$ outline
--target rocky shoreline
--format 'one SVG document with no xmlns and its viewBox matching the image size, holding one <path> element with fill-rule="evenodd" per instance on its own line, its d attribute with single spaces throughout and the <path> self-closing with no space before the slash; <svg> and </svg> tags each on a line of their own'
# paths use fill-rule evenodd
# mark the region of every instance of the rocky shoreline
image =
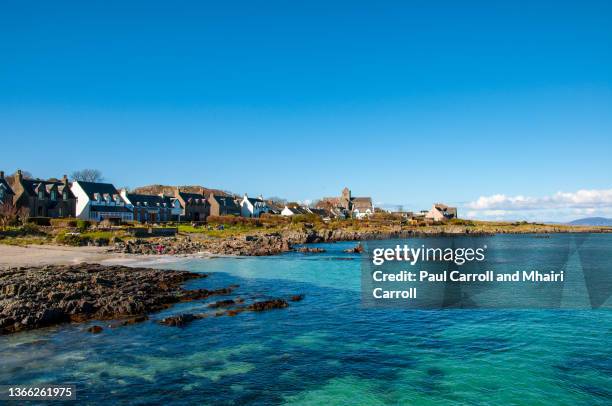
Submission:
<svg viewBox="0 0 612 406">
<path fill-rule="evenodd" d="M 7 334 L 70 322 L 84 322 L 90 320 L 121 320 L 110 327 L 147 321 L 149 313 L 160 311 L 180 302 L 201 300 L 218 295 L 224 296 L 230 295 L 237 286 L 224 287 L 210 290 L 206 289 L 186 290 L 181 285 L 192 279 L 208 277 L 204 274 L 191 272 L 120 266 L 107 266 L 86 263 L 77 265 L 51 265 L 39 267 L 29 267 L 11 268 L 0 272 L 0 334 Z M 250 303 L 239 311 L 257 311 L 269 301 Z M 227 299 L 226 308 L 245 301 L 242 299 Z M 103 327 L 95 326 L 89 329 L 93 333 L 101 332 Z M 230 309 L 214 315 L 229 315 Z M 285 301 L 275 298 L 270 301 Z"/>
<path fill-rule="evenodd" d="M 314 253 L 324 252 L 324 250 L 309 248 L 295 248 L 296 245 L 329 242 L 375 240 L 424 236 L 457 235 L 491 235 L 484 233 L 472 233 L 462 229 L 449 232 L 425 232 L 409 230 L 386 232 L 370 232 L 339 230 L 318 230 L 292 231 L 280 233 L 263 233 L 236 237 L 218 238 L 196 238 L 188 236 L 167 237 L 152 239 L 138 239 L 117 243 L 110 249 L 114 252 L 125 254 L 154 255 L 189 255 L 203 253 L 214 255 L 243 256 L 269 256 L 291 251 Z"/>
<path fill-rule="evenodd" d="M 269 256 L 291 251 L 310 253 L 317 253 L 324 252 L 324 250 L 314 248 L 295 248 L 296 245 L 330 242 L 376 240 L 425 236 L 462 235 L 479 236 L 492 234 L 471 232 L 463 227 L 457 227 L 443 231 L 429 231 L 401 230 L 385 232 L 375 231 L 352 231 L 339 229 L 333 230 L 320 230 L 308 229 L 301 231 L 289 231 L 273 233 L 259 233 L 250 235 L 221 238 L 198 238 L 194 236 L 181 236 L 150 239 L 137 239 L 117 243 L 110 249 L 114 252 L 125 254 L 154 255 L 190 255 L 202 253 L 214 255 L 243 256 Z"/>
</svg>

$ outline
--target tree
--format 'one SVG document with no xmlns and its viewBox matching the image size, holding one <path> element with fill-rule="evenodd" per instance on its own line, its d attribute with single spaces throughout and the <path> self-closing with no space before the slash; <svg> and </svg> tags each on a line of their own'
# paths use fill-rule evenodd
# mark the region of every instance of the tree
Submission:
<svg viewBox="0 0 612 406">
<path fill-rule="evenodd" d="M 76 171 L 71 174 L 71 176 L 75 181 L 94 182 L 101 182 L 104 178 L 101 171 L 96 169 L 81 169 L 83 170 Z"/>
<path fill-rule="evenodd" d="M 270 196 L 267 200 L 274 203 L 282 206 L 283 205 L 287 203 L 287 199 L 275 196 Z"/>
<path fill-rule="evenodd" d="M 10 226 L 18 225 L 21 222 L 26 223 L 29 216 L 29 212 L 25 208 L 19 209 L 15 206 L 6 202 L 0 205 L 0 229 L 5 229 Z"/>
</svg>

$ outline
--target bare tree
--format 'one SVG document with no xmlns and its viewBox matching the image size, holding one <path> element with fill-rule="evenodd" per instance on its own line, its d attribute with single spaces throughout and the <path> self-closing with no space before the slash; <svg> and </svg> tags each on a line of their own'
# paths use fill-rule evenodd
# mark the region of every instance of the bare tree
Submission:
<svg viewBox="0 0 612 406">
<path fill-rule="evenodd" d="M 283 197 L 274 196 L 270 196 L 267 200 L 279 205 L 281 205 L 281 206 L 287 203 L 287 199 L 281 198 Z"/>
<path fill-rule="evenodd" d="M 6 202 L 0 205 L 0 229 L 5 229 L 10 226 L 18 225 L 20 221 L 27 221 L 28 215 L 27 209 L 19 209 L 15 206 Z"/>
<path fill-rule="evenodd" d="M 101 171 L 96 169 L 81 169 L 83 170 L 76 171 L 71 174 L 72 178 L 77 181 L 92 182 L 101 182 L 104 178 Z"/>
</svg>

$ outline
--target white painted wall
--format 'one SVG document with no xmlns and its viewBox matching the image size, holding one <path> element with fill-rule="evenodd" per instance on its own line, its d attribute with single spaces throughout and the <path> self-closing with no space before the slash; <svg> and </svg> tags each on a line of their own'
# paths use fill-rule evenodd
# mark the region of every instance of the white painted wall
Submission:
<svg viewBox="0 0 612 406">
<path fill-rule="evenodd" d="M 286 205 L 285 208 L 281 211 L 281 215 L 284 216 L 293 216 L 294 214 Z"/>
<path fill-rule="evenodd" d="M 89 198 L 77 181 L 72 182 L 71 191 L 75 196 L 77 200 L 76 207 L 76 217 L 85 220 L 89 220 Z"/>
</svg>

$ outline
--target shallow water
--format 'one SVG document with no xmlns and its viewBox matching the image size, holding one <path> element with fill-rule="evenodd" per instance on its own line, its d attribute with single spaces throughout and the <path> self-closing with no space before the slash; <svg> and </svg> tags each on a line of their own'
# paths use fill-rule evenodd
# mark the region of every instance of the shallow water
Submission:
<svg viewBox="0 0 612 406">
<path fill-rule="evenodd" d="M 564 404 L 603 405 L 612 402 L 612 310 L 451 310 L 365 309 L 360 304 L 360 257 L 341 252 L 354 243 L 325 244 L 327 254 L 290 254 L 266 258 L 227 258 L 184 260 L 159 266 L 211 273 L 209 278 L 190 282 L 188 288 L 240 285 L 234 295 L 250 298 L 255 294 L 274 297 L 305 293 L 305 299 L 283 310 L 198 320 L 184 328 L 161 327 L 155 321 L 174 313 L 205 311 L 208 301 L 181 304 L 151 317 L 149 322 L 105 331 L 95 336 L 84 331 L 90 324 L 65 326 L 0 337 L 0 384 L 76 383 L 78 400 L 85 403 L 166 404 L 323 404 Z M 510 252 L 518 246 L 553 257 L 572 256 L 565 248 L 574 236 L 558 235 L 543 240 L 527 236 L 494 236 L 495 245 Z M 599 250 L 609 255 L 588 257 L 605 272 L 611 272 L 612 236 L 589 236 Z M 515 263 L 502 256 L 496 258 L 496 267 Z M 577 266 L 576 261 L 566 260 L 568 266 Z"/>
</svg>

